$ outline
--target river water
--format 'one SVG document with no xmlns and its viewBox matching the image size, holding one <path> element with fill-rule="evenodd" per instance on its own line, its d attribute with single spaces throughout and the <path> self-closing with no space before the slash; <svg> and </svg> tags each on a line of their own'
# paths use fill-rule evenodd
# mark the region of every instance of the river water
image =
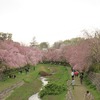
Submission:
<svg viewBox="0 0 100 100">
<path fill-rule="evenodd" d="M 30 99 L 27 100 L 41 100 L 38 95 L 39 93 L 39 92 L 35 94 L 28 98 Z M 39 90 L 42 90 L 42 86 L 43 87 L 48 84 L 48 81 L 45 79 L 48 79 L 44 77 L 40 77 L 41 80 L 43 84 L 42 85 L 41 89 Z"/>
</svg>

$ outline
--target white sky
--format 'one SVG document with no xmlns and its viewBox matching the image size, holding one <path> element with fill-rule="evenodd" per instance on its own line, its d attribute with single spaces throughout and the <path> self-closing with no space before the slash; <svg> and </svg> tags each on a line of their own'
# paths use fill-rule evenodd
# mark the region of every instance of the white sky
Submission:
<svg viewBox="0 0 100 100">
<path fill-rule="evenodd" d="M 79 36 L 81 36 L 81 35 L 80 31 L 84 29 L 100 28 L 100 0 L 0 0 L 0 32 L 8 32 L 13 34 L 13 39 L 14 41 L 23 42 L 26 44 L 30 43 L 31 42 L 33 37 L 35 36 L 38 43 L 43 42 L 48 42 L 51 44 L 56 41 L 68 39 Z"/>
</svg>

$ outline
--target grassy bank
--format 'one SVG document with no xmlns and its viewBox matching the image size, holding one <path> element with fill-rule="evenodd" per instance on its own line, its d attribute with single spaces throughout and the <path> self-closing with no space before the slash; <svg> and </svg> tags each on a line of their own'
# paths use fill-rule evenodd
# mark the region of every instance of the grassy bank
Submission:
<svg viewBox="0 0 100 100">
<path fill-rule="evenodd" d="M 62 66 L 54 66 L 50 68 L 52 69 L 54 74 L 48 78 L 49 84 L 54 84 L 53 87 L 55 88 L 54 91 L 51 91 L 54 89 L 48 89 L 44 91 L 48 91 L 46 92 L 50 91 L 50 94 L 49 92 L 50 95 L 47 95 L 43 96 L 42 100 L 66 100 L 67 87 L 66 83 L 69 78 L 68 71 L 66 67 Z M 58 92 L 58 90 L 59 87 L 57 88 L 54 87 L 55 84 L 59 86 L 64 86 L 66 89 L 66 91 L 64 91 L 61 93 L 57 95 L 53 95 Z M 57 89 L 57 91 L 55 90 L 56 89 Z"/>
<path fill-rule="evenodd" d="M 95 85 L 93 85 L 91 81 L 88 79 L 87 75 L 86 75 L 84 80 L 85 82 L 84 81 L 86 88 L 87 86 L 87 88 L 93 95 L 95 99 L 93 100 L 100 100 L 100 91 L 97 90 Z"/>
<path fill-rule="evenodd" d="M 14 93 L 13 91 L 12 94 L 5 100 L 28 100 L 29 97 L 35 93 L 37 93 L 40 89 L 42 86 L 42 82 L 40 80 L 40 75 L 38 74 L 40 71 L 44 71 L 50 74 L 52 73 L 52 75 L 51 76 L 47 76 L 49 83 L 57 84 L 58 85 L 62 85 L 66 86 L 66 83 L 69 77 L 68 75 L 68 71 L 67 71 L 66 67 L 59 65 L 42 64 L 41 64 L 40 64 L 36 66 L 35 67 L 35 71 L 34 68 L 31 68 L 29 73 L 26 74 L 25 72 L 18 74 L 20 73 L 16 73 L 16 76 L 18 76 L 14 79 L 9 79 L 9 78 L 4 81 L 1 81 L 0 84 L 0 91 L 1 91 L 7 88 L 20 81 L 24 81 L 24 85 L 21 86 L 21 87 L 14 89 Z M 41 99 L 44 100 L 65 100 L 66 94 L 67 92 L 66 91 L 58 95 L 46 95 Z"/>
<path fill-rule="evenodd" d="M 25 74 L 24 72 L 22 76 L 21 74 L 19 77 L 20 78 L 24 81 L 24 85 L 20 87 L 15 89 L 14 92 L 5 100 L 28 100 L 29 97 L 35 93 L 37 93 L 40 89 L 42 85 L 42 82 L 40 81 L 38 73 L 39 73 L 39 66 L 36 66 L 35 71 L 31 69 L 29 73 Z"/>
</svg>

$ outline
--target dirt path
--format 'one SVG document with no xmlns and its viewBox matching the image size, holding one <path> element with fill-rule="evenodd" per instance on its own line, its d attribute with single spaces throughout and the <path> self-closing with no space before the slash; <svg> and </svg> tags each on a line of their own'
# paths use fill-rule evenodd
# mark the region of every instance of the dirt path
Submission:
<svg viewBox="0 0 100 100">
<path fill-rule="evenodd" d="M 73 90 L 72 88 L 72 92 L 75 100 L 83 100 L 85 92 L 88 90 L 86 88 L 83 83 L 81 86 L 79 77 L 75 77 L 75 86 Z"/>
<path fill-rule="evenodd" d="M 86 93 L 87 89 L 84 84 L 85 83 L 81 84 L 80 82 L 80 78 L 78 77 L 73 78 L 75 79 L 75 85 L 73 90 L 71 86 L 71 89 L 74 100 L 84 100 L 84 94 Z M 68 71 L 71 78 L 71 69 L 68 68 Z M 69 85 L 71 82 L 71 80 L 69 80 Z"/>
</svg>

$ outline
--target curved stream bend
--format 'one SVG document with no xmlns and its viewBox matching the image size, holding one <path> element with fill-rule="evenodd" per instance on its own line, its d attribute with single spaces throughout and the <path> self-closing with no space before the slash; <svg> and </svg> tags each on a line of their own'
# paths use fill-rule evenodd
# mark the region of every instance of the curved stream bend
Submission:
<svg viewBox="0 0 100 100">
<path fill-rule="evenodd" d="M 30 97 L 29 96 L 29 100 L 41 100 L 38 95 L 39 93 L 39 92 L 35 94 Z M 48 79 L 44 77 L 40 77 L 40 78 L 43 83 L 42 87 L 48 84 L 48 81 L 45 80 Z M 43 88 L 39 89 L 42 90 L 42 89 Z"/>
</svg>

